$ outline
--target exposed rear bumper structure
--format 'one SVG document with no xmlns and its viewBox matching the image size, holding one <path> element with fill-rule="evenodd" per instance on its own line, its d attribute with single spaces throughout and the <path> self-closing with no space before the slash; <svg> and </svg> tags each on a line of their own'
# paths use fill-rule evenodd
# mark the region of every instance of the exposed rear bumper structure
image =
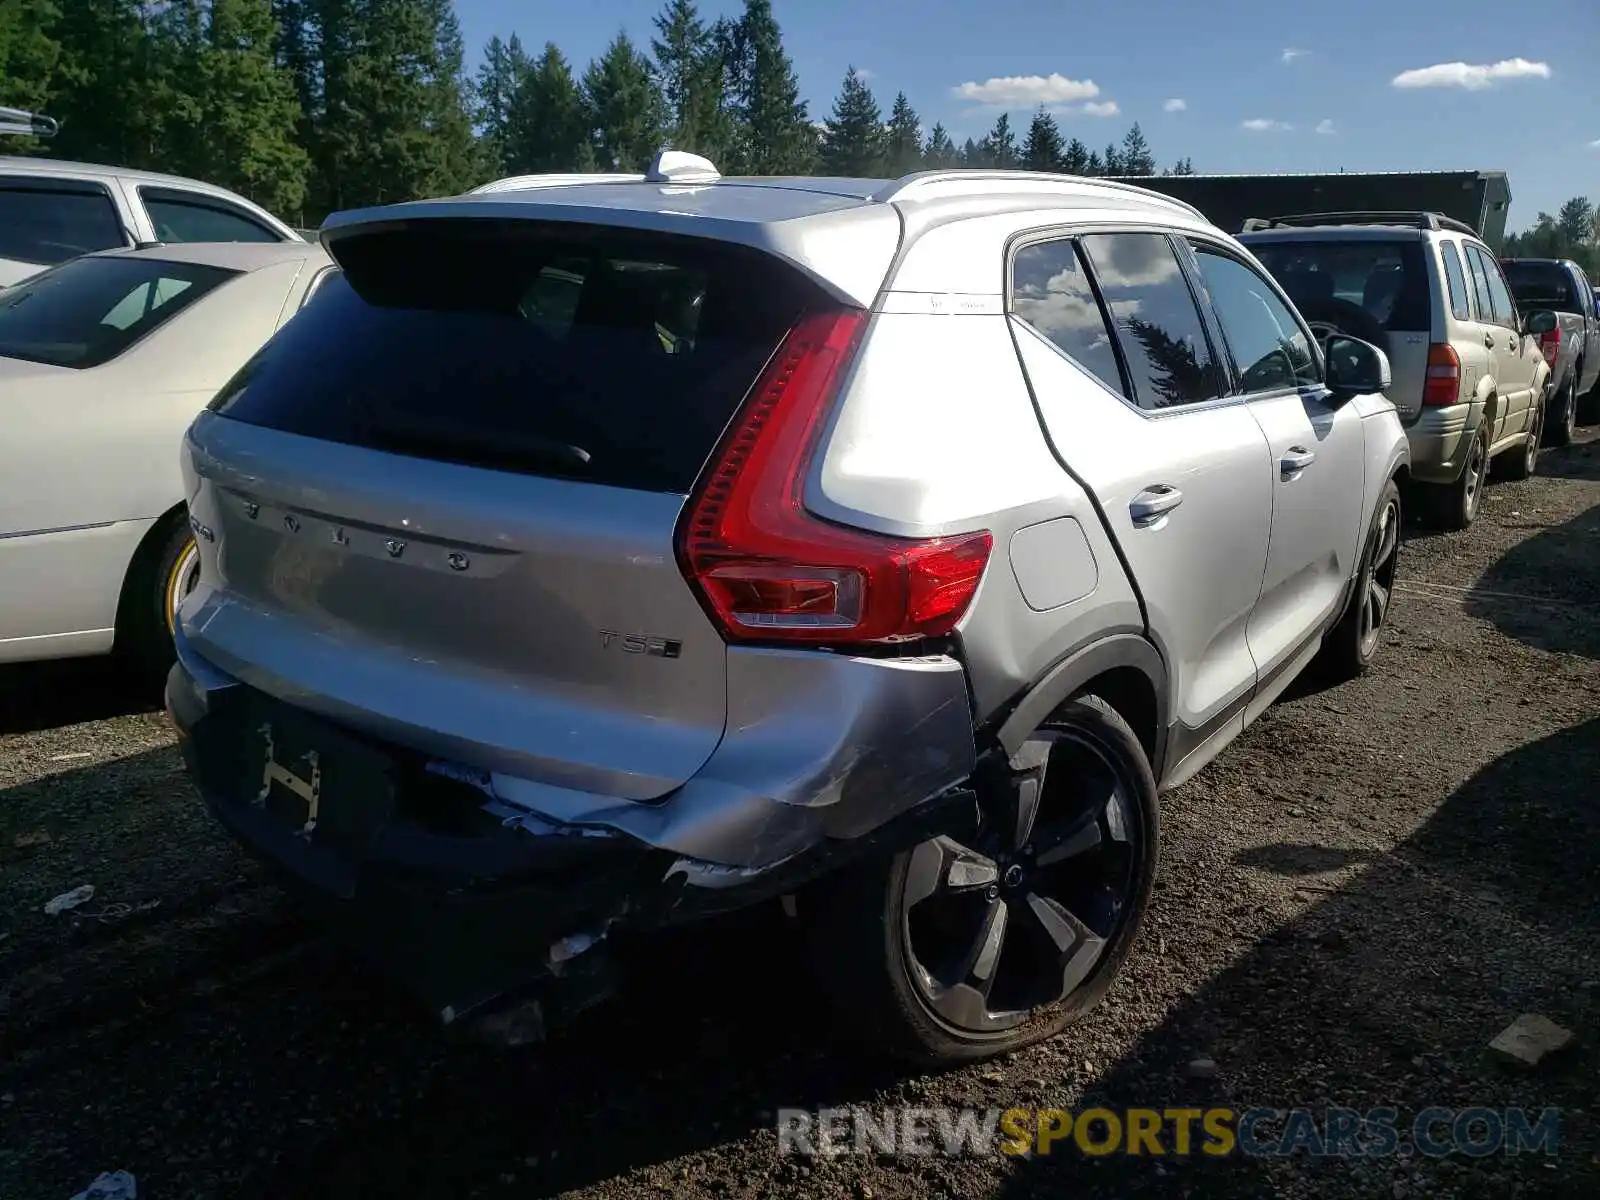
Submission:
<svg viewBox="0 0 1600 1200">
<path fill-rule="evenodd" d="M 922 839 L 951 805 L 971 804 L 976 754 L 964 673 L 951 658 L 869 659 L 807 652 L 729 651 L 730 723 L 717 750 L 696 776 L 658 802 L 636 802 L 578 792 L 447 763 L 329 722 L 306 705 L 284 703 L 223 673 L 196 653 L 180 633 L 166 701 L 207 808 L 249 852 L 281 871 L 341 933 L 409 988 L 448 1024 L 465 1017 L 488 1018 L 530 995 L 557 997 L 554 1008 L 581 1007 L 608 987 L 606 934 L 700 918 L 781 895 L 855 854 L 891 851 Z"/>
</svg>

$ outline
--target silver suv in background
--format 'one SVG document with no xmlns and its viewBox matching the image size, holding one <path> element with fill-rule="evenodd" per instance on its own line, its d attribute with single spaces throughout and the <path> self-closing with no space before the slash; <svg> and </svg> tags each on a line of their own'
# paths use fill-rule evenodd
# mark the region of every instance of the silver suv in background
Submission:
<svg viewBox="0 0 1600 1200">
<path fill-rule="evenodd" d="M 33 157 L 0 155 L 0 288 L 14 284 L 59 263 L 87 252 L 140 245 L 200 242 L 252 242 L 279 243 L 303 241 L 293 229 L 256 204 L 228 190 L 188 178 L 106 166 Z"/>
<path fill-rule="evenodd" d="M 1125 960 L 1154 885 L 1160 790 L 1192 777 L 1322 653 L 1331 673 L 1360 673 L 1376 654 L 1392 594 L 1407 450 L 1381 349 L 1340 337 L 1321 352 L 1295 309 L 1246 251 L 1185 204 L 1118 183 L 1011 172 L 935 172 L 888 180 L 722 178 L 705 160 L 667 152 L 640 179 L 514 188 L 335 215 L 322 239 L 342 269 L 194 422 L 184 444 L 186 491 L 200 541 L 201 580 L 182 606 L 167 701 L 204 800 L 230 832 L 321 900 L 331 919 L 452 1022 L 470 1016 L 506 1037 L 532 1036 L 550 1013 L 604 993 L 609 938 L 788 895 L 851 1029 L 875 1047 L 926 1063 L 982 1058 L 1051 1034 L 1095 1004 Z"/>
<path fill-rule="evenodd" d="M 1538 339 L 1556 324 L 1553 313 L 1520 311 L 1493 252 L 1466 223 L 1432 213 L 1349 213 L 1298 214 L 1248 222 L 1240 237 L 1281 283 L 1322 341 L 1335 334 L 1367 340 L 1386 349 L 1394 377 L 1389 393 L 1410 436 L 1413 478 L 1422 515 L 1444 528 L 1463 529 L 1474 521 L 1492 460 L 1500 457 L 1509 477 L 1526 477 L 1536 469 L 1550 371 Z"/>
</svg>

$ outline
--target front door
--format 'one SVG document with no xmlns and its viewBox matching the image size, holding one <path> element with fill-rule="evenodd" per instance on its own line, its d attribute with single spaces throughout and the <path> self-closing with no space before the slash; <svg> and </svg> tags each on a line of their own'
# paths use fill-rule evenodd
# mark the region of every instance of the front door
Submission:
<svg viewBox="0 0 1600 1200">
<path fill-rule="evenodd" d="M 1233 366 L 1234 385 L 1268 442 L 1272 466 L 1271 534 L 1260 594 L 1248 625 L 1248 640 L 1263 691 L 1288 681 L 1289 674 L 1315 649 L 1325 628 L 1337 613 L 1358 563 L 1364 482 L 1364 436 L 1360 414 L 1351 407 L 1331 404 L 1311 337 L 1290 306 L 1259 271 L 1221 246 L 1195 241 L 1196 263 Z"/>
</svg>

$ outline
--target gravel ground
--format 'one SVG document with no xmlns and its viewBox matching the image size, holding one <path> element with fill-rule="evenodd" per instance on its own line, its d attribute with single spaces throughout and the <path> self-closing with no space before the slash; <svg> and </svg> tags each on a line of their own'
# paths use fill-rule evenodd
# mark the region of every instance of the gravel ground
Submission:
<svg viewBox="0 0 1600 1200">
<path fill-rule="evenodd" d="M 780 917 L 764 913 L 647 948 L 631 961 L 628 991 L 536 1054 L 513 1056 L 451 1043 L 328 945 L 206 820 L 183 776 L 170 730 L 153 700 L 126 694 L 94 663 L 0 672 L 0 1196 L 65 1200 L 104 1169 L 133 1171 L 142 1197 L 538 1196 L 919 1197 L 1128 1196 L 1600 1196 L 1600 606 L 1600 441 L 1543 458 L 1540 478 L 1491 487 L 1480 523 L 1465 536 L 1410 532 L 1401 554 L 1402 595 L 1375 671 L 1336 689 L 1299 684 L 1217 762 L 1166 800 L 1163 877 L 1141 943 L 1105 1003 L 1064 1038 L 998 1063 L 922 1078 L 870 1060 L 835 1039 Z M 801 1161 L 777 1155 L 772 1113 L 781 1106 L 1082 1105 L 1128 1105 L 1561 1107 L 1560 1154 L 1369 1160 L 1051 1157 Z M 1522 1012 L 1541 1012 L 1578 1034 L 1575 1045 L 1530 1073 L 1491 1062 L 1485 1043 Z M 48 898 L 88 882 L 94 898 L 64 916 L 43 915 Z M 1187 1063 L 1211 1057 L 1216 1076 L 1193 1079 Z"/>
</svg>

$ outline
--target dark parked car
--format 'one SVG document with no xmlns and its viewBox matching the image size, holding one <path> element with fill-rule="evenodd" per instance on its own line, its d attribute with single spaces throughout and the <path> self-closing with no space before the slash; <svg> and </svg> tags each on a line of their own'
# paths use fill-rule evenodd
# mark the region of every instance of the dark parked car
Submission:
<svg viewBox="0 0 1600 1200">
<path fill-rule="evenodd" d="M 1551 368 L 1546 433 L 1551 444 L 1564 445 L 1571 441 L 1576 423 L 1596 420 L 1592 395 L 1600 378 L 1600 306 L 1593 286 L 1580 266 L 1571 260 L 1512 258 L 1501 260 L 1505 276 L 1516 300 L 1524 309 L 1548 309 L 1557 313 L 1557 328 L 1541 336 L 1541 349 Z"/>
</svg>

